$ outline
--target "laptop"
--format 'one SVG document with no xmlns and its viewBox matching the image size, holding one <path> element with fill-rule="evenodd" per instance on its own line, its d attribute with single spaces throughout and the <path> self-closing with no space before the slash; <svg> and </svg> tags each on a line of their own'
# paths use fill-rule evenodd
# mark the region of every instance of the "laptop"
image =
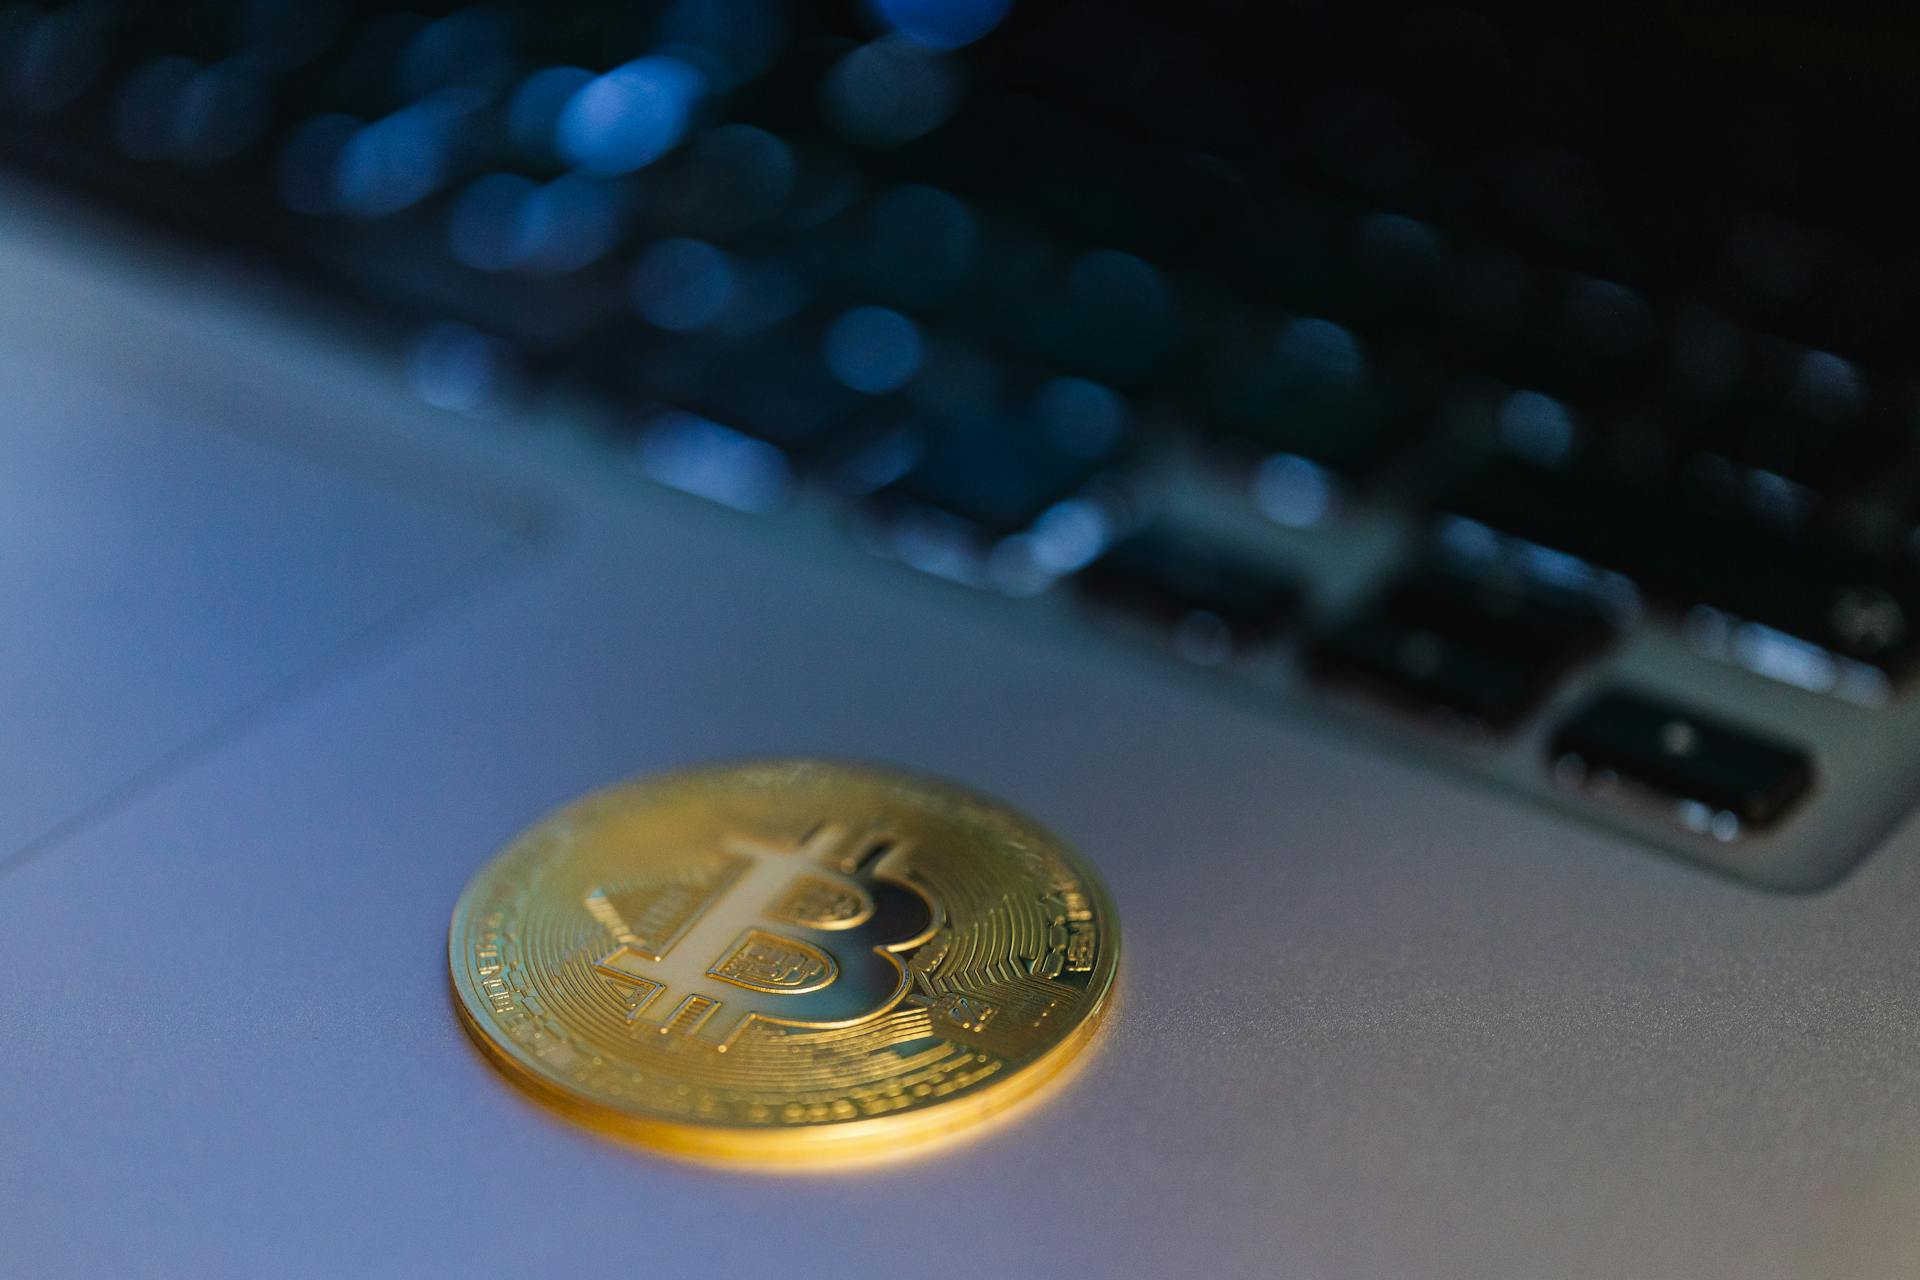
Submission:
<svg viewBox="0 0 1920 1280">
<path fill-rule="evenodd" d="M 79 1 L 0 5 L 0 711 L 9 745 L 0 779 L 0 1272 L 10 1276 L 997 1275 L 1524 1278 L 1896 1277 L 1920 1274 L 1920 852 L 1915 610 L 1920 604 L 1911 17 L 1800 6 L 1658 8 L 893 0 L 814 6 L 724 0 L 552 5 Z M 1127 936 L 1114 1010 L 1077 1075 L 1009 1121 L 896 1165 L 769 1175 L 648 1154 L 575 1126 L 512 1088 L 464 1035 L 447 983 L 447 918 L 466 883 L 515 833 L 595 787 L 702 764 L 785 755 L 872 762 L 945 778 L 1033 815 L 1099 868 Z"/>
</svg>

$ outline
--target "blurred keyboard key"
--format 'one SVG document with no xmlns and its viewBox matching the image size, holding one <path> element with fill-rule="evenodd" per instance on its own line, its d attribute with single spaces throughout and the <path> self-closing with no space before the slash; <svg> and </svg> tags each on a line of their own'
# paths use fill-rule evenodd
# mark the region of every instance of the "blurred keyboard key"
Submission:
<svg viewBox="0 0 1920 1280">
<path fill-rule="evenodd" d="M 1095 605 L 1129 614 L 1168 630 L 1184 647 L 1225 656 L 1225 651 L 1251 650 L 1267 643 L 1293 623 L 1302 602 L 1302 590 L 1296 578 L 1282 569 L 1188 532 L 1153 528 L 1124 538 L 1075 576 L 1073 584 L 1082 597 Z"/>
<path fill-rule="evenodd" d="M 1600 693 L 1568 718 L 1554 734 L 1550 751 L 1557 768 L 1588 780 L 1607 772 L 1638 785 L 1705 808 L 1699 822 L 1718 838 L 1731 839 L 1741 826 L 1762 826 L 1780 818 L 1810 789 L 1814 778 L 1813 762 L 1798 747 L 1694 713 L 1690 709 L 1654 696 L 1615 689 Z"/>
<path fill-rule="evenodd" d="M 1295 454 L 1358 478 L 1377 474 L 1432 419 L 1441 370 L 1433 360 L 1408 349 L 1366 343 L 1352 331 L 1325 318 L 1301 317 L 1243 335 L 1218 357 L 1212 407 L 1226 439 L 1262 451 Z"/>
<path fill-rule="evenodd" d="M 1569 669 L 1607 645 L 1613 630 L 1598 604 L 1574 592 L 1533 584 L 1480 581 L 1440 569 L 1425 569 L 1394 583 L 1358 616 L 1331 631 L 1316 644 L 1309 659 L 1316 677 L 1332 683 L 1358 686 L 1392 702 L 1422 710 L 1444 710 L 1495 730 L 1508 730 L 1539 704 Z"/>
<path fill-rule="evenodd" d="M 1334 630 L 1314 650 L 1314 670 L 1323 680 L 1360 685 L 1390 701 L 1419 710 L 1446 710 L 1494 729 L 1509 728 L 1546 695 L 1556 676 L 1554 669 L 1479 651 L 1453 637 L 1385 615 L 1369 614 Z"/>
<path fill-rule="evenodd" d="M 1017 417 L 985 415 L 959 420 L 908 417 L 897 425 L 917 444 L 917 456 L 901 474 L 872 494 L 871 503 L 881 513 L 904 504 L 930 508 L 961 519 L 985 536 L 996 537 L 1025 530 L 1049 508 L 1081 491 L 1103 468 L 1101 460 L 1067 453 L 1049 443 L 1036 425 Z"/>
<path fill-rule="evenodd" d="M 869 399 L 831 378 L 812 351 L 795 345 L 793 334 L 721 342 L 697 340 L 631 325 L 606 334 L 607 344 L 590 376 L 628 405 L 644 408 L 661 405 L 688 410 L 780 449 L 799 469 L 813 468 L 840 457 L 866 437 L 863 428 Z"/>
<path fill-rule="evenodd" d="M 1437 567 L 1427 567 L 1407 575 L 1388 589 L 1375 607 L 1391 616 L 1427 625 L 1488 653 L 1530 658 L 1536 663 L 1564 667 L 1596 653 L 1613 639 L 1614 627 L 1602 602 L 1582 592 L 1539 582 L 1477 577 Z"/>
<path fill-rule="evenodd" d="M 1683 489 L 1642 488 L 1586 468 L 1553 468 L 1502 458 L 1443 495 L 1441 507 L 1497 530 L 1626 575 L 1657 601 L 1681 608 L 1703 604 L 1816 645 L 1834 654 L 1896 673 L 1909 665 L 1917 648 L 1912 617 L 1920 599 L 1911 580 L 1873 557 L 1832 544 L 1729 503 L 1710 501 Z"/>
</svg>

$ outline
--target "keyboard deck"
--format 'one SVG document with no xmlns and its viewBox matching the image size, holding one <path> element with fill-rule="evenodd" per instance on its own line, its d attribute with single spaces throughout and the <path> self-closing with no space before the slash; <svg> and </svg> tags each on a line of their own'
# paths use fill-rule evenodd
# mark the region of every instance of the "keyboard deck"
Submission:
<svg viewBox="0 0 1920 1280">
<path fill-rule="evenodd" d="M 814 510 L 879 555 L 1156 652 L 1233 697 L 1302 709 L 1758 885 L 1811 890 L 1837 880 L 1912 806 L 1920 595 L 1919 252 L 1908 225 L 1920 174 L 1901 157 L 1920 24 L 1697 24 L 1685 6 L 1638 25 L 1402 4 L 1143 5 L 920 0 L 787 8 L 753 0 L 459 5 L 72 2 L 0 5 L 0 160 L 321 297 L 404 364 L 417 395 L 453 413 L 561 404 L 619 467 L 756 514 Z"/>
</svg>

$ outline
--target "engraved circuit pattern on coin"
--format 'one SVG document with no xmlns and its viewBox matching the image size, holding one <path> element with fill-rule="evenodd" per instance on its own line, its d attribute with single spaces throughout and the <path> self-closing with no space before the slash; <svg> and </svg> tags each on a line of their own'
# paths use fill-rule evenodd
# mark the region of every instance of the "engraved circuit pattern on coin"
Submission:
<svg viewBox="0 0 1920 1280">
<path fill-rule="evenodd" d="M 476 1041 L 511 1078 L 580 1121 L 675 1152 L 775 1164 L 891 1153 L 925 1137 L 963 1130 L 1032 1092 L 1077 1056 L 1105 1012 L 1118 958 L 1117 922 L 1103 886 L 1067 847 L 1019 814 L 959 789 L 882 769 L 786 760 L 694 770 L 604 790 L 556 812 L 517 839 L 474 879 L 456 907 L 448 945 L 457 1006 Z"/>
</svg>

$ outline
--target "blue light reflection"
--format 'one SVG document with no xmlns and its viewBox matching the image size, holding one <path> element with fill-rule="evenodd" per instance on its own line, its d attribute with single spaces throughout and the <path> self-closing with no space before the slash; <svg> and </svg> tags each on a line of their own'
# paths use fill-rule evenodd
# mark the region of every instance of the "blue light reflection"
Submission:
<svg viewBox="0 0 1920 1280">
<path fill-rule="evenodd" d="M 870 8 L 874 17 L 905 38 L 932 49 L 950 50 L 972 43 L 990 32 L 1005 18 L 1011 7 L 1011 0 L 871 0 Z"/>
<path fill-rule="evenodd" d="M 912 321 L 895 311 L 873 306 L 860 306 L 843 313 L 830 327 L 823 342 L 823 355 L 834 376 L 851 389 L 871 394 L 884 394 L 904 386 L 920 368 L 924 352 L 920 333 Z"/>
<path fill-rule="evenodd" d="M 658 159 L 682 141 L 706 92 L 708 82 L 701 71 L 678 57 L 650 54 L 587 81 L 566 103 L 556 122 L 556 147 L 564 158 L 589 174 L 608 176 L 637 171 Z"/>
</svg>

